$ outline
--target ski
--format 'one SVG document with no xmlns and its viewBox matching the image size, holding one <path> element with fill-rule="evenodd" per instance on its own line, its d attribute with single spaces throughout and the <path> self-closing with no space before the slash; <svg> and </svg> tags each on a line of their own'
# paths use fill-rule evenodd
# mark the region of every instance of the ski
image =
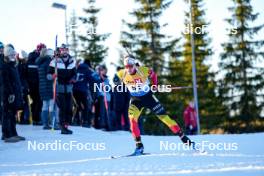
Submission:
<svg viewBox="0 0 264 176">
<path fill-rule="evenodd" d="M 110 156 L 111 159 L 125 158 L 128 157 L 138 157 L 146 155 L 151 155 L 151 153 L 145 153 L 139 154 L 131 153 L 133 154 L 126 155 L 114 156 Z"/>
</svg>

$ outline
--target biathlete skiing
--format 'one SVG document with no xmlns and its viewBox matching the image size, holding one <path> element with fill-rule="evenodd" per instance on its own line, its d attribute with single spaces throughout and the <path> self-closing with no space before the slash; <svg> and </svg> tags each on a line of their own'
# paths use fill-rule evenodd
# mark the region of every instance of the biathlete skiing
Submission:
<svg viewBox="0 0 264 176">
<path fill-rule="evenodd" d="M 156 88 L 158 84 L 157 76 L 153 70 L 147 67 L 143 66 L 138 66 L 135 59 L 132 55 L 129 55 L 124 58 L 124 64 L 125 68 L 117 72 L 117 75 L 121 81 L 125 84 L 131 95 L 129 110 L 129 115 L 130 125 L 131 131 L 136 143 L 136 148 L 133 154 L 131 154 L 136 156 L 144 154 L 144 147 L 141 138 L 138 123 L 140 115 L 144 108 L 149 108 L 161 121 L 167 125 L 174 134 L 178 135 L 183 143 L 190 146 L 194 147 L 195 143 L 190 140 L 183 132 L 177 122 L 170 118 L 166 113 L 165 109 L 156 97 L 150 87 L 152 83 Z"/>
</svg>

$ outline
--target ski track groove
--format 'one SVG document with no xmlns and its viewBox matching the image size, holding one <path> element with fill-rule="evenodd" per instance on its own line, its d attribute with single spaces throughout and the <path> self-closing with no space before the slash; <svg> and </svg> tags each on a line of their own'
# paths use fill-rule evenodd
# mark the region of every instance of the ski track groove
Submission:
<svg viewBox="0 0 264 176">
<path fill-rule="evenodd" d="M 262 166 L 256 166 L 250 165 L 248 166 L 239 166 L 241 167 L 234 166 L 218 168 L 214 168 L 194 169 L 187 169 L 168 171 L 130 171 L 122 172 L 124 171 L 119 172 L 113 171 L 93 172 L 82 172 L 78 173 L 72 172 L 66 172 L 62 175 L 76 175 L 87 176 L 108 175 L 112 175 L 112 176 L 116 175 L 120 176 L 121 175 L 131 176 L 138 175 L 175 175 L 182 174 L 180 175 L 192 174 L 196 174 L 203 173 L 201 174 L 210 173 L 220 173 L 224 172 L 241 171 L 264 171 L 264 165 Z M 24 172 L 16 173 L 11 172 L 7 173 L 2 174 L 4 175 L 35 175 L 33 176 L 38 175 L 37 171 L 34 173 L 26 173 Z M 61 173 L 60 172 L 56 173 L 56 170 L 55 172 L 43 174 L 46 175 L 61 175 Z"/>
<path fill-rule="evenodd" d="M 118 158 L 112 158 L 112 156 L 106 157 L 100 157 L 90 158 L 78 160 L 61 161 L 55 162 L 47 162 L 37 163 L 13 164 L 0 164 L 0 167 L 22 167 L 39 166 L 56 165 L 67 164 L 71 164 L 84 163 L 92 161 L 112 160 L 131 159 L 139 158 L 144 157 L 158 157 L 177 156 L 184 156 L 191 157 L 189 156 L 196 157 L 225 157 L 252 158 L 260 158 L 264 159 L 264 155 L 259 155 L 239 154 L 224 154 L 226 153 L 220 154 L 222 153 L 214 154 L 205 154 L 195 153 L 191 154 L 181 153 L 165 153 L 161 154 L 157 153 L 152 153 L 154 154 L 136 156 L 134 157 L 122 157 L 121 155 L 117 156 L 114 156 Z"/>
</svg>

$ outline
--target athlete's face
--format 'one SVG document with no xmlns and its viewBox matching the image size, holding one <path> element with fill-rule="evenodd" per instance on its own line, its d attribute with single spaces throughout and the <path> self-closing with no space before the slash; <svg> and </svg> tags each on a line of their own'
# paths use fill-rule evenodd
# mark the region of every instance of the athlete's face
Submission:
<svg viewBox="0 0 264 176">
<path fill-rule="evenodd" d="M 126 65 L 125 67 L 126 71 L 130 74 L 135 74 L 136 70 L 134 65 Z"/>
</svg>

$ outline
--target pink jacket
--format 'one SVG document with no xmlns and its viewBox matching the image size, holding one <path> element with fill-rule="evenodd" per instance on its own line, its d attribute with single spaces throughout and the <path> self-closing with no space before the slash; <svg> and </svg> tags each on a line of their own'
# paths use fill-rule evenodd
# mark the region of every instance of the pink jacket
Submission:
<svg viewBox="0 0 264 176">
<path fill-rule="evenodd" d="M 194 129 L 196 126 L 197 128 L 197 124 L 196 113 L 195 109 L 189 106 L 187 106 L 184 112 L 184 122 L 186 127 L 192 125 Z"/>
</svg>

